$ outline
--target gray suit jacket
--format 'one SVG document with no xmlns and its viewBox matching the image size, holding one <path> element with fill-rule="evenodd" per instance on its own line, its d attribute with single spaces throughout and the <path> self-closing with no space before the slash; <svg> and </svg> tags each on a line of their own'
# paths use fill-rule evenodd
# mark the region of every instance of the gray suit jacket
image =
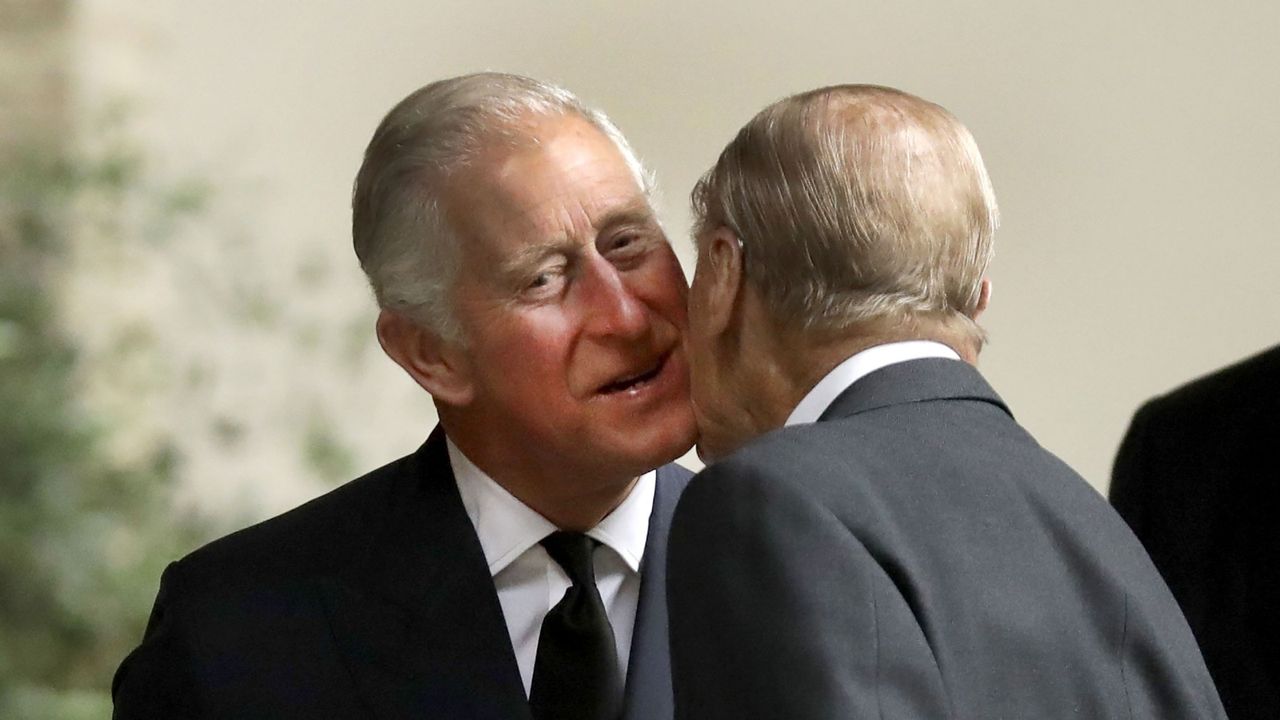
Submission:
<svg viewBox="0 0 1280 720">
<path fill-rule="evenodd" d="M 461 502 L 449 464 L 443 433 L 436 431 L 418 452 L 377 470 L 295 510 L 207 545 L 167 568 L 143 642 L 119 667 L 113 686 L 116 718 L 327 718 L 524 720 L 531 717 L 502 611 L 477 537 Z M 624 700 L 626 720 L 650 720 L 672 717 L 664 580 L 666 534 L 674 507 L 690 473 L 670 464 L 658 470 L 656 494 L 642 566 L 642 581 Z"/>
<path fill-rule="evenodd" d="M 678 506 L 670 540 L 669 597 L 677 718 L 916 719 L 1224 718 L 1221 705 L 1184 618 L 1137 540 L 1100 496 L 1017 425 L 1002 402 L 972 366 L 952 360 L 926 359 L 891 365 L 851 385 L 816 424 L 781 429 L 762 437 L 696 476 Z"/>
</svg>

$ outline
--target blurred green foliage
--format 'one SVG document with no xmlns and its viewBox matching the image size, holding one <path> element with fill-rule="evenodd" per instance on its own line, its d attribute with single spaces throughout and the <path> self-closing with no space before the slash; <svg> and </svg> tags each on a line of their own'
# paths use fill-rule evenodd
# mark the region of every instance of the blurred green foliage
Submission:
<svg viewBox="0 0 1280 720">
<path fill-rule="evenodd" d="M 113 139 L 92 152 L 24 148 L 0 158 L 0 719 L 71 719 L 110 716 L 109 684 L 116 665 L 141 637 L 163 565 L 212 535 L 208 521 L 174 510 L 173 482 L 180 459 L 171 444 L 161 443 L 143 457 L 124 462 L 105 451 L 113 429 L 105 419 L 93 417 L 79 399 L 82 358 L 60 319 L 59 288 L 78 232 L 92 225 L 94 237 L 122 243 L 163 241 L 184 218 L 199 212 L 206 190 L 197 182 L 159 189 L 144 182 L 145 158 L 127 143 Z M 138 224 L 138 207 L 149 220 Z"/>
</svg>

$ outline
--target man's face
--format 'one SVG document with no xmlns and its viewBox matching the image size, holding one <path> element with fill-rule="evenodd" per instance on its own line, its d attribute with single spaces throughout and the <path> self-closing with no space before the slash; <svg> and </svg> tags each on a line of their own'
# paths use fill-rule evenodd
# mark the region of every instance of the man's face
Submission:
<svg viewBox="0 0 1280 720">
<path fill-rule="evenodd" d="M 473 394 L 459 411 L 485 447 L 534 471 L 560 470 L 580 475 L 576 482 L 590 482 L 593 477 L 633 476 L 680 456 L 692 443 L 695 433 L 682 339 L 686 326 L 686 286 L 681 270 L 647 199 L 617 148 L 600 131 L 578 117 L 543 120 L 532 129 L 532 139 L 515 148 L 496 149 L 456 176 L 446 203 L 461 244 L 462 261 L 454 291 L 454 303 L 464 336 L 464 367 Z"/>
</svg>

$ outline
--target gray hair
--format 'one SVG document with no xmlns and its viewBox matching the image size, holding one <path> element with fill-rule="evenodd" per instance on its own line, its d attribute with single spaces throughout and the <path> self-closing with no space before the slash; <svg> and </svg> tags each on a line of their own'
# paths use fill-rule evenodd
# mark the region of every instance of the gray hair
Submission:
<svg viewBox="0 0 1280 720">
<path fill-rule="evenodd" d="M 698 239 L 718 227 L 728 227 L 744 244 L 744 273 L 776 320 L 807 330 L 835 331 L 872 322 L 931 322 L 954 329 L 980 347 L 986 336 L 970 317 L 978 306 L 982 277 L 990 261 L 998 214 L 993 190 L 973 136 L 954 116 L 940 106 L 895 89 L 866 85 L 831 86 L 786 98 L 764 109 L 742 129 L 691 193 Z"/>
<path fill-rule="evenodd" d="M 646 195 L 652 191 L 653 181 L 617 127 L 603 113 L 588 107 L 566 89 L 525 77 L 499 73 L 477 73 L 430 83 L 407 96 L 384 117 L 369 143 L 353 187 L 353 236 L 355 251 L 380 307 L 401 313 L 449 340 L 463 339 L 449 296 L 459 265 L 459 241 L 446 216 L 443 199 L 451 175 L 497 143 L 518 144 L 532 119 L 577 115 L 595 126 L 616 145 Z"/>
</svg>

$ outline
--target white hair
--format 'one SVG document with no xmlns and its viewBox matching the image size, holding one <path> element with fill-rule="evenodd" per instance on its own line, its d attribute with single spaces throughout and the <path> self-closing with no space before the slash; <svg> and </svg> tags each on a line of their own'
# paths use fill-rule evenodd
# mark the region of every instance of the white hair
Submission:
<svg viewBox="0 0 1280 720">
<path fill-rule="evenodd" d="M 948 328 L 980 347 L 986 336 L 972 319 L 979 304 L 981 280 L 991 258 L 998 213 L 994 193 L 976 144 L 968 130 L 944 108 L 899 90 L 871 85 L 846 85 L 824 88 L 786 98 L 761 111 L 738 134 L 696 186 L 692 198 L 699 239 L 717 227 L 728 227 L 744 243 L 744 272 L 777 320 L 806 330 L 831 331 L 877 323 Z"/>
<path fill-rule="evenodd" d="M 652 193 L 654 182 L 618 128 L 602 112 L 586 106 L 567 89 L 517 75 L 486 72 L 445 79 L 422 87 L 398 103 L 379 124 L 367 148 L 353 187 L 353 237 L 355 250 L 380 307 L 399 312 L 447 339 L 463 339 L 448 296 L 459 266 L 458 239 L 447 218 L 442 202 L 452 173 L 474 161 L 483 150 L 497 143 L 519 143 L 533 119 L 566 116 L 578 116 L 593 125 L 615 144 L 645 195 Z"/>
</svg>

